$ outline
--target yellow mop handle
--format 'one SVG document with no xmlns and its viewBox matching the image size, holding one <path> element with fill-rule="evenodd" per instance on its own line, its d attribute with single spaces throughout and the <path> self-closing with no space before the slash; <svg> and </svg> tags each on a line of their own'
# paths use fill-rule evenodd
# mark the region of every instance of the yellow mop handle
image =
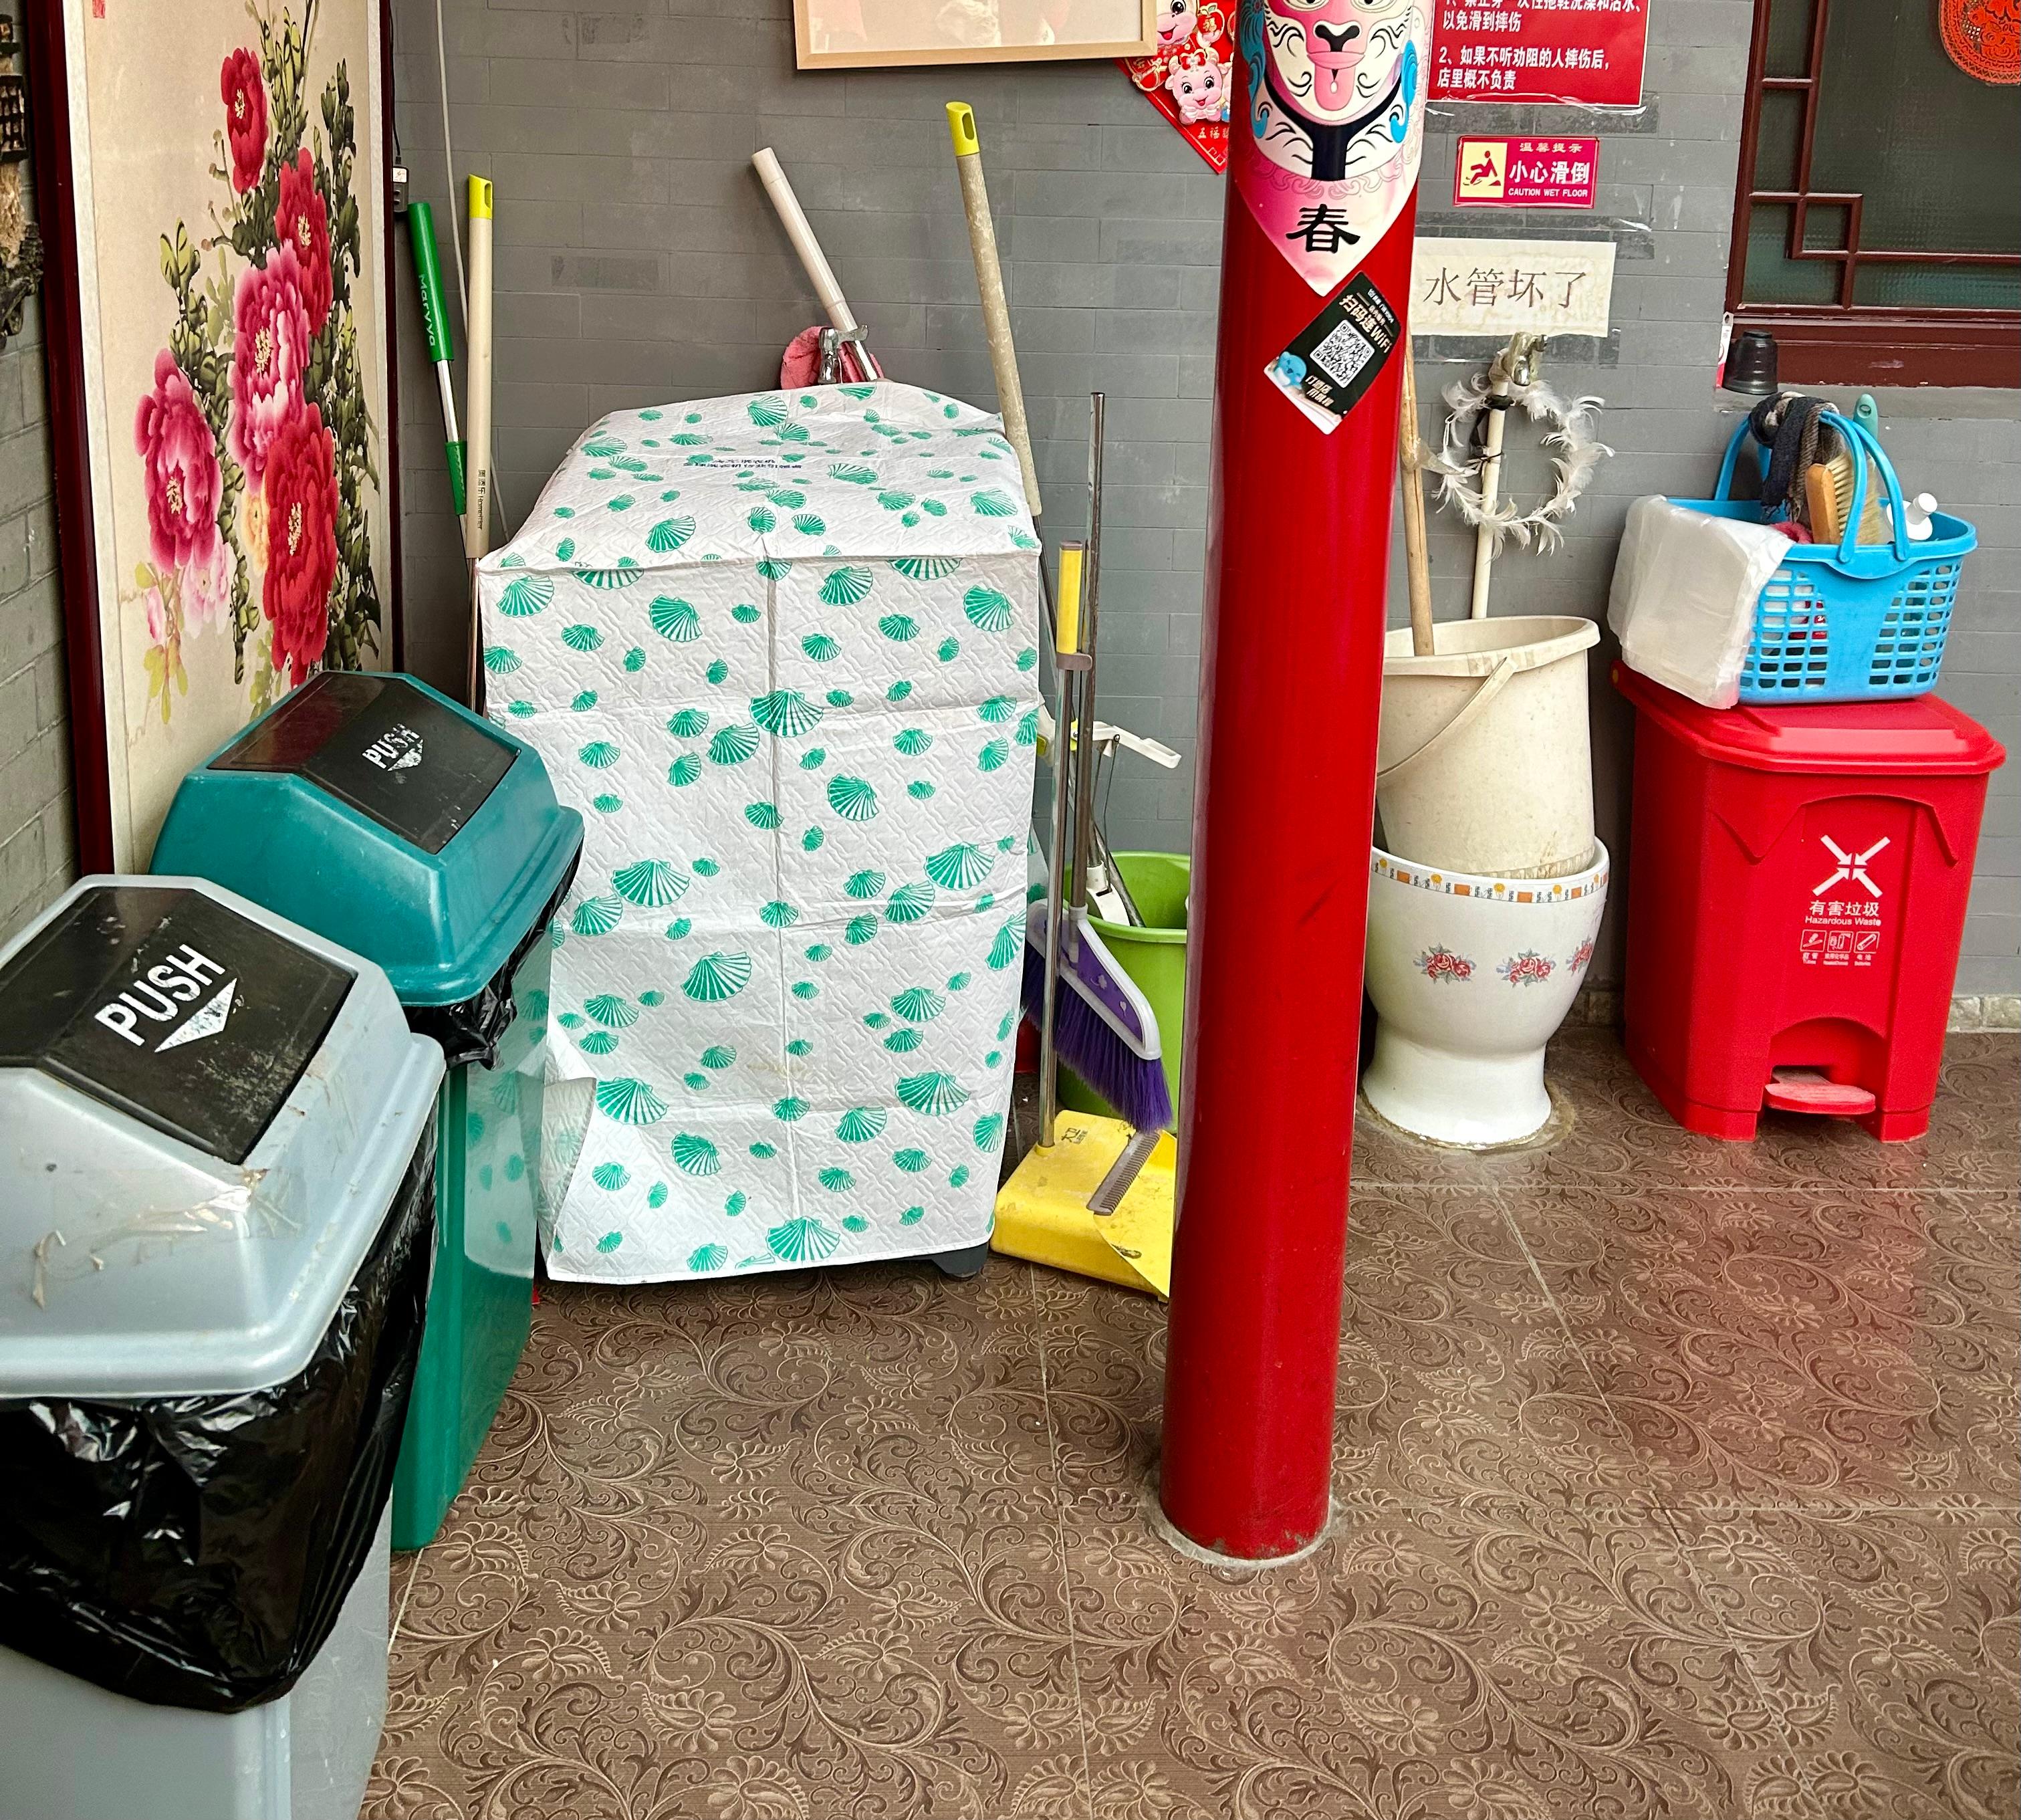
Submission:
<svg viewBox="0 0 2021 1820">
<path fill-rule="evenodd" d="M 472 175 L 468 180 L 468 294 L 467 301 L 465 424 L 468 449 L 464 540 L 466 556 L 475 561 L 490 549 L 490 521 L 493 479 L 492 422 L 493 292 L 493 185 L 489 179 Z"/>
</svg>

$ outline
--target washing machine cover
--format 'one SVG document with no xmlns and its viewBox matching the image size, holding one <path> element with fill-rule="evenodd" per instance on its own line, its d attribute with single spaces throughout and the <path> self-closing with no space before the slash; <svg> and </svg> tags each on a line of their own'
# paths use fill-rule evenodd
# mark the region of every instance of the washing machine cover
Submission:
<svg viewBox="0 0 2021 1820">
<path fill-rule="evenodd" d="M 1021 970 L 1033 753 L 1037 736 L 1038 543 L 999 420 L 954 400 L 888 382 L 737 397 L 616 413 L 599 422 L 566 457 L 513 541 L 479 566 L 489 712 L 542 752 L 560 795 L 586 819 L 584 864 L 555 926 L 552 1066 L 576 1091 L 550 1092 L 545 1259 L 555 1277 L 632 1282 L 936 1252 L 974 1246 L 989 1233 L 1010 1083 Z"/>
</svg>

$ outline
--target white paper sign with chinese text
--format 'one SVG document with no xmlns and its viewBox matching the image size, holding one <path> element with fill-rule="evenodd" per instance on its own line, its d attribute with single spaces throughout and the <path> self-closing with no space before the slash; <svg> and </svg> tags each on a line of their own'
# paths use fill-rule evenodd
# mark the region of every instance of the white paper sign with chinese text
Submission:
<svg viewBox="0 0 2021 1820">
<path fill-rule="evenodd" d="M 1502 337 L 1517 333 L 1604 337 L 1608 333 L 1615 246 L 1606 240 L 1564 241 L 1420 237 L 1415 244 L 1409 327 L 1412 333 Z"/>
</svg>

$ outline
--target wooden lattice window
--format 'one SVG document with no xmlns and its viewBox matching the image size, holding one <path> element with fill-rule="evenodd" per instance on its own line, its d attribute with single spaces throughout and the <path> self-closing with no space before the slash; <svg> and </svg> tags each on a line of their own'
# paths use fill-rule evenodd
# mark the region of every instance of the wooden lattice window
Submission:
<svg viewBox="0 0 2021 1820">
<path fill-rule="evenodd" d="M 1781 344 L 1781 377 L 1799 383 L 2021 386 L 2021 115 L 2014 89 L 1978 81 L 1950 60 L 1939 38 L 1936 0 L 1756 0 L 1728 290 L 1728 307 L 1739 325 L 1770 329 Z"/>
</svg>

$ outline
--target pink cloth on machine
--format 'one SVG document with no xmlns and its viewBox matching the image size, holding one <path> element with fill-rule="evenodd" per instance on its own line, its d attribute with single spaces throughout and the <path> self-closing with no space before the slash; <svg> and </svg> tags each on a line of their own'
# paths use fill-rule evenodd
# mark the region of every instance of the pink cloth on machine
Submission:
<svg viewBox="0 0 2021 1820">
<path fill-rule="evenodd" d="M 821 327 L 815 325 L 799 333 L 788 344 L 782 355 L 779 384 L 785 388 L 801 388 L 817 384 L 820 363 Z M 863 384 L 877 377 L 861 371 L 853 348 L 845 344 L 840 352 L 840 368 L 842 380 Z"/>
</svg>

